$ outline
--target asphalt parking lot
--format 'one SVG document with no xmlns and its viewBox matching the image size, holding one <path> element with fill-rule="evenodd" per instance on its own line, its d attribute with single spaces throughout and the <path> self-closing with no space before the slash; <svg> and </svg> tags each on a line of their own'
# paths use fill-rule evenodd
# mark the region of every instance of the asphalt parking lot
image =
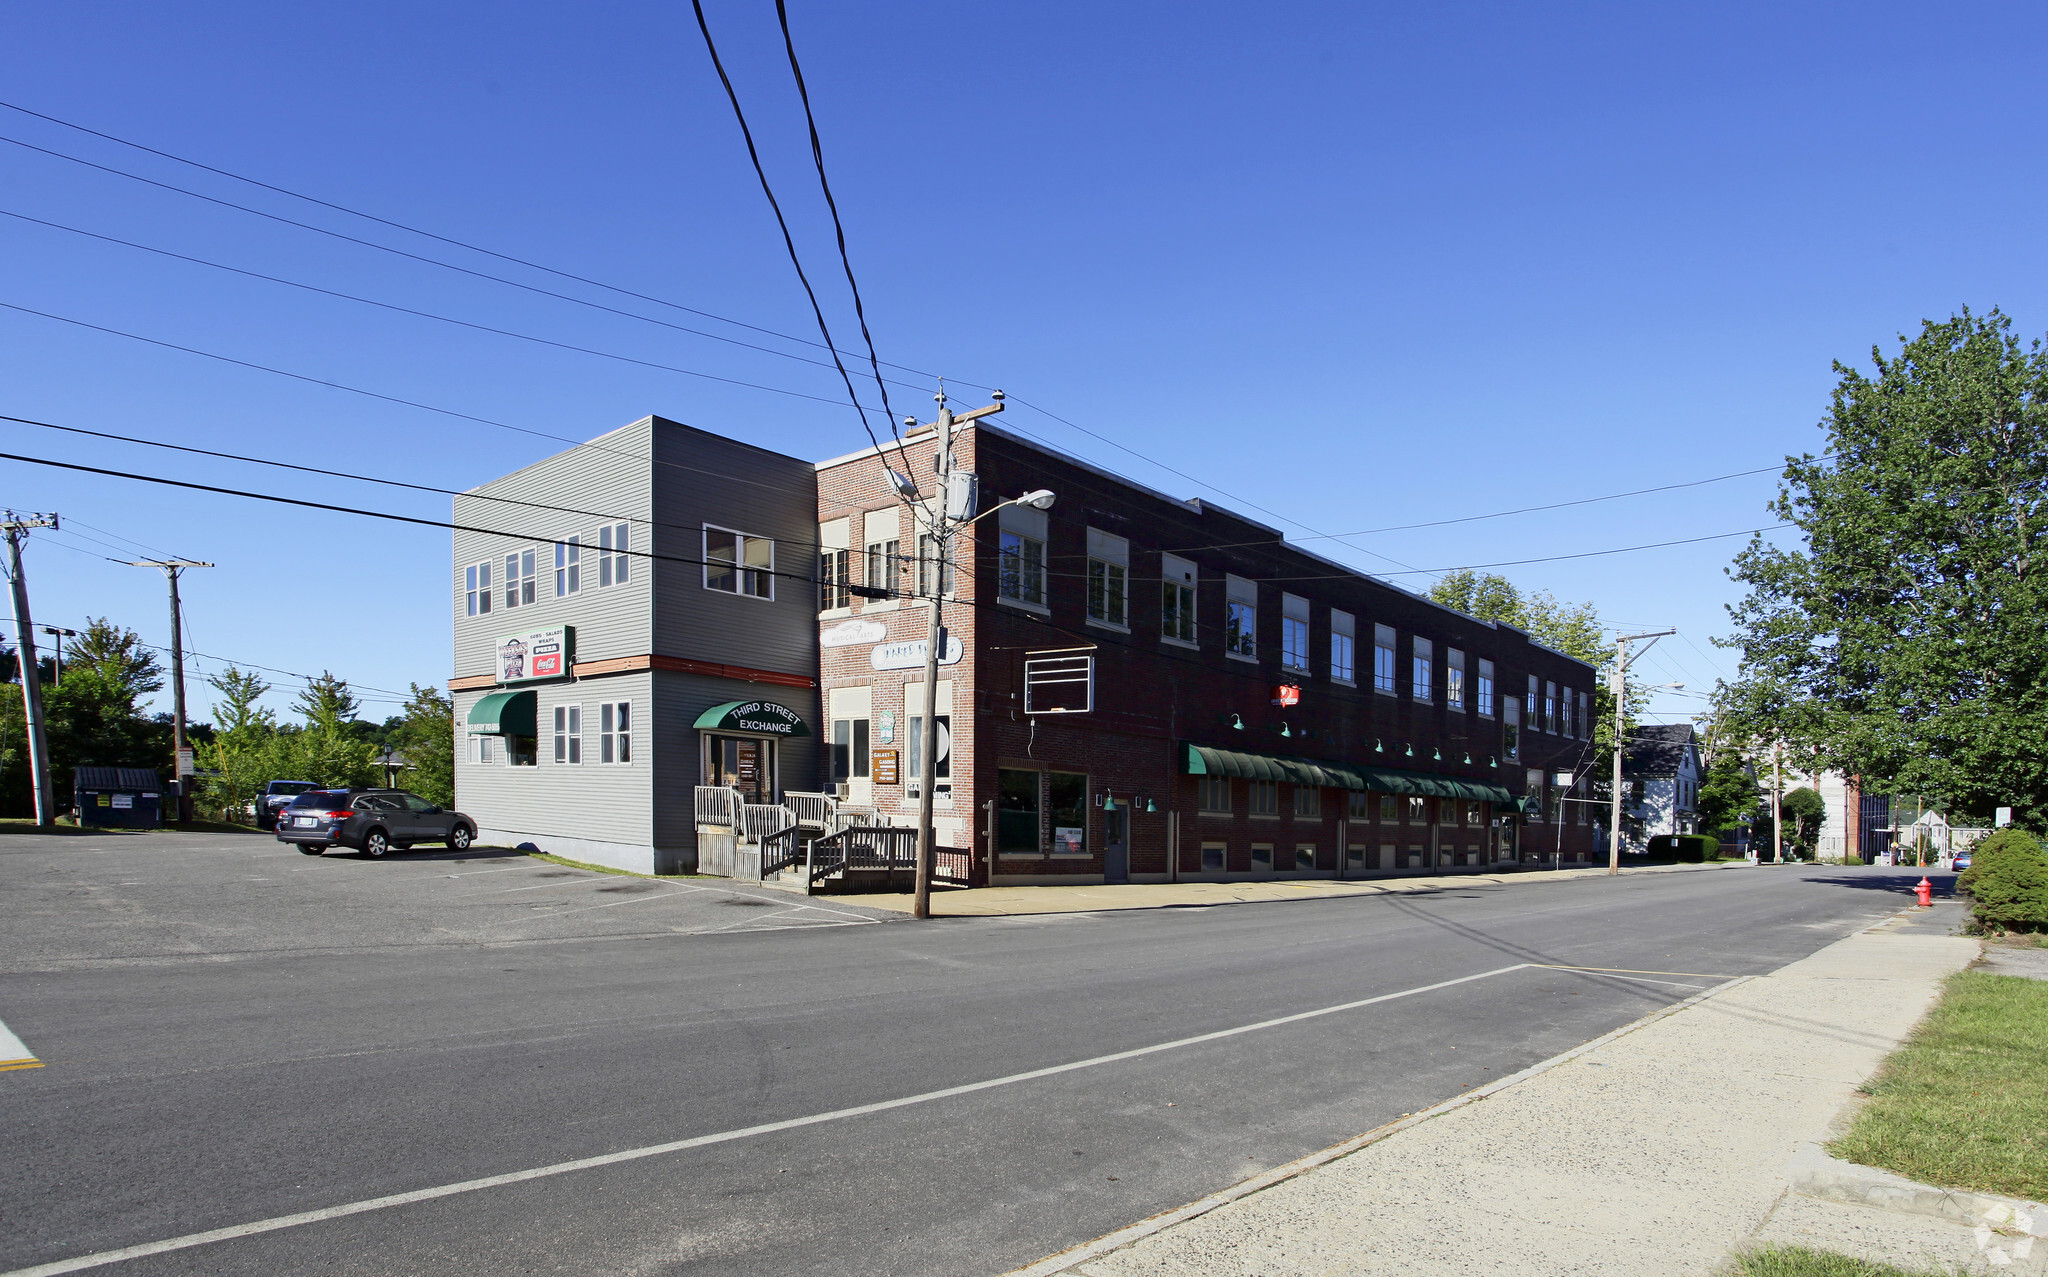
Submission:
<svg viewBox="0 0 2048 1277">
<path fill-rule="evenodd" d="M 0 839 L 12 899 L 0 919 L 0 972 L 63 970 L 125 964 L 231 960 L 255 956 L 457 946 L 533 946 L 585 940 L 879 925 L 902 920 L 901 914 L 716 879 L 648 879 L 577 869 L 502 849 L 474 848 L 463 854 L 428 846 L 374 860 L 339 851 L 311 858 L 267 836 L 153 832 L 59 837 L 24 835 Z"/>
</svg>

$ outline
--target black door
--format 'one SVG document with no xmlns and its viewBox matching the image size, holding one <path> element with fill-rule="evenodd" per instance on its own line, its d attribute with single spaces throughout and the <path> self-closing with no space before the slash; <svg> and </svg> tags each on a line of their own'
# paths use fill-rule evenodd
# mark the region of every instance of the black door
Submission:
<svg viewBox="0 0 2048 1277">
<path fill-rule="evenodd" d="M 1104 877 L 1106 883 L 1125 883 L 1129 881 L 1128 859 L 1128 812 L 1125 807 L 1104 810 Z"/>
</svg>

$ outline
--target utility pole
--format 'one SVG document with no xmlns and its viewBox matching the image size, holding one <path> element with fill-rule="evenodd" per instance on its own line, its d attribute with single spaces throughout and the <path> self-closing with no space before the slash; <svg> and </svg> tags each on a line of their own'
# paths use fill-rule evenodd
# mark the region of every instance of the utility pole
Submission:
<svg viewBox="0 0 2048 1277">
<path fill-rule="evenodd" d="M 212 563 L 185 560 L 131 561 L 130 566 L 154 567 L 163 571 L 168 581 L 171 616 L 174 753 L 173 763 L 177 801 L 177 821 L 188 824 L 193 818 L 192 796 L 190 790 L 190 755 L 186 739 L 186 712 L 183 667 L 181 609 L 178 581 L 182 570 L 195 567 L 213 567 Z"/>
<path fill-rule="evenodd" d="M 63 658 L 63 639 L 68 638 L 77 638 L 80 632 L 66 628 L 47 626 L 41 626 L 41 633 L 52 636 L 55 657 L 54 684 L 61 687 L 61 681 Z"/>
<path fill-rule="evenodd" d="M 1613 699 L 1614 733 L 1609 866 L 1609 875 L 1618 875 L 1620 847 L 1622 836 L 1622 783 L 1625 712 L 1626 672 L 1633 659 L 1649 650 L 1649 646 L 1633 654 L 1628 650 L 1631 643 L 1647 640 L 1650 646 L 1659 638 L 1677 633 L 1674 629 L 1617 635 L 1617 662 L 1610 676 L 1610 691 Z"/>
<path fill-rule="evenodd" d="M 1782 863 L 1782 777 L 1781 768 L 1782 742 L 1774 740 L 1772 748 L 1773 780 L 1771 803 L 1773 856 L 1772 863 Z"/>
<path fill-rule="evenodd" d="M 7 538 L 9 550 L 9 576 L 17 628 L 18 664 L 22 681 L 36 821 L 40 828 L 54 824 L 55 808 L 32 619 L 21 551 L 28 530 L 39 528 L 58 529 L 60 520 L 56 514 L 33 514 L 25 518 L 8 509 L 0 525 Z"/>
</svg>

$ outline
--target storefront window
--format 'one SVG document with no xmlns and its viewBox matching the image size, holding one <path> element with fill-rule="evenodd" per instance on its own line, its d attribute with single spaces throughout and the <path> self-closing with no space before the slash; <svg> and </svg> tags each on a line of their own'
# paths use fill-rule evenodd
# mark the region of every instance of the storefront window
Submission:
<svg viewBox="0 0 2048 1277">
<path fill-rule="evenodd" d="M 1047 793 L 1053 840 L 1052 850 L 1056 854 L 1084 854 L 1088 851 L 1087 838 L 1087 775 L 1052 771 L 1047 777 Z"/>
<path fill-rule="evenodd" d="M 998 771 L 997 820 L 998 848 L 1001 853 L 1037 854 L 1041 851 L 1040 814 L 1041 773 L 1033 770 L 1002 769 Z"/>
</svg>

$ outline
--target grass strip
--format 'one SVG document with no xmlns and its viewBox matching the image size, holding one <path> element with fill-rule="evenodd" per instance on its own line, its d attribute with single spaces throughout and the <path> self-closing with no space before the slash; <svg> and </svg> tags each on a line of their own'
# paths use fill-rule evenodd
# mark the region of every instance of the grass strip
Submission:
<svg viewBox="0 0 2048 1277">
<path fill-rule="evenodd" d="M 1737 1255 L 1731 1277 L 1951 1277 L 1951 1269 L 1905 1269 L 1844 1254 L 1802 1247 L 1773 1245 L 1745 1252 Z"/>
<path fill-rule="evenodd" d="M 1834 1156 L 1863 1165 L 1878 1167 L 1936 1186 L 2048 1201 L 2048 1058 L 2048 982 L 1965 970 L 1950 977 L 1940 1000 L 1864 1089 L 1871 1097 L 1845 1135 L 1828 1146 Z"/>
</svg>

